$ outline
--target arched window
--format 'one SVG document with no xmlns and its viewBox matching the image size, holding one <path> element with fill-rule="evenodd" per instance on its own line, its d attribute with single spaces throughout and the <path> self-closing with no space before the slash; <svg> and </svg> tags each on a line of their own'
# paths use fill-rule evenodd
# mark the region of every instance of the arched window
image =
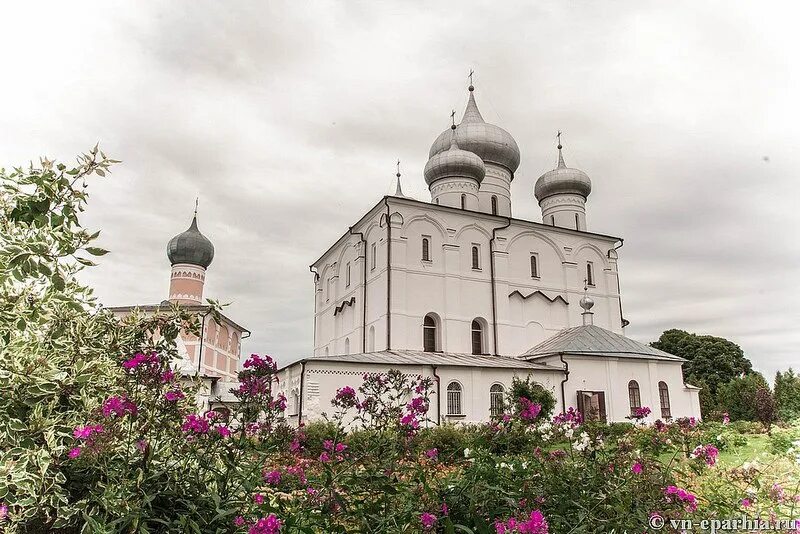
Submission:
<svg viewBox="0 0 800 534">
<path fill-rule="evenodd" d="M 590 287 L 595 285 L 593 265 L 592 262 L 587 262 L 586 267 L 586 279 L 587 283 Z"/>
<path fill-rule="evenodd" d="M 467 195 L 463 194 L 461 196 L 461 209 L 466 209 L 466 196 Z"/>
<path fill-rule="evenodd" d="M 423 237 L 422 242 L 422 260 L 425 261 L 430 261 L 430 242 L 429 238 L 425 237 Z"/>
<path fill-rule="evenodd" d="M 346 337 L 344 346 L 345 354 L 350 354 L 350 341 L 348 337 L 347 339 Z"/>
<path fill-rule="evenodd" d="M 430 314 L 425 316 L 423 324 L 423 350 L 427 352 L 435 352 L 437 349 L 437 328 L 436 319 Z"/>
<path fill-rule="evenodd" d="M 291 405 L 292 407 L 292 411 L 289 415 L 297 415 L 299 412 L 300 402 L 300 398 L 299 391 L 295 389 L 292 393 L 292 401 Z"/>
<path fill-rule="evenodd" d="M 480 269 L 480 262 L 479 247 L 474 245 L 473 245 L 471 250 L 472 258 L 472 269 Z"/>
<path fill-rule="evenodd" d="M 575 217 L 576 230 L 580 230 L 579 216 L 576 212 Z"/>
<path fill-rule="evenodd" d="M 530 269 L 532 278 L 539 278 L 538 257 L 536 254 L 531 254 L 530 259 Z"/>
<path fill-rule="evenodd" d="M 555 220 L 554 216 L 551 216 L 551 225 L 554 226 L 555 226 Z"/>
<path fill-rule="evenodd" d="M 661 413 L 661 417 L 665 419 L 671 418 L 671 414 L 669 394 L 668 387 L 665 382 L 662 381 L 658 383 L 660 403 Z"/>
<path fill-rule="evenodd" d="M 491 212 L 494 216 L 498 214 L 498 210 L 497 197 L 493 195 L 491 198 Z"/>
<path fill-rule="evenodd" d="M 628 385 L 629 399 L 630 410 L 630 414 L 633 415 L 637 409 L 642 407 L 641 406 L 640 389 L 637 381 L 631 380 Z"/>
<path fill-rule="evenodd" d="M 473 320 L 471 324 L 471 332 L 472 350 L 472 354 L 483 354 L 483 328 L 481 323 L 477 320 Z"/>
<path fill-rule="evenodd" d="M 462 408 L 462 387 L 459 383 L 454 381 L 449 383 L 447 387 L 447 415 L 463 415 Z"/>
<path fill-rule="evenodd" d="M 439 200 L 438 197 L 435 201 L 436 204 L 439 205 Z"/>
<path fill-rule="evenodd" d="M 493 417 L 497 417 L 503 414 L 504 408 L 504 386 L 501 384 L 493 384 L 490 389 L 490 415 Z"/>
<path fill-rule="evenodd" d="M 346 287 L 349 287 L 351 283 L 351 264 L 348 262 L 346 266 Z"/>
<path fill-rule="evenodd" d="M 369 330 L 368 339 L 368 351 L 373 352 L 374 352 L 375 348 L 375 330 L 374 326 L 370 326 Z"/>
</svg>

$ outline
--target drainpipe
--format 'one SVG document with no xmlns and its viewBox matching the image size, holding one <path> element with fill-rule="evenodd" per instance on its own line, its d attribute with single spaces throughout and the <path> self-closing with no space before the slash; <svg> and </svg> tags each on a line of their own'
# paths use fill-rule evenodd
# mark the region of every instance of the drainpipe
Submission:
<svg viewBox="0 0 800 534">
<path fill-rule="evenodd" d="M 560 352 L 559 356 L 560 360 L 564 367 L 565 376 L 560 385 L 562 402 L 562 411 L 565 413 L 567 410 L 565 399 L 565 384 L 569 378 L 569 364 L 563 358 L 564 354 Z"/>
<path fill-rule="evenodd" d="M 359 236 L 362 246 L 364 263 L 362 269 L 363 273 L 362 292 L 362 353 L 366 353 L 366 339 L 367 335 L 366 328 L 367 306 L 367 242 L 362 232 L 353 232 L 353 225 L 349 229 L 349 234 Z"/>
<path fill-rule="evenodd" d="M 391 239 L 390 208 L 387 196 L 384 196 L 384 201 L 386 208 L 387 240 L 387 314 L 386 351 L 391 350 L 391 250 L 392 252 Z"/>
<path fill-rule="evenodd" d="M 620 295 L 618 300 L 619 302 L 619 308 L 622 327 L 624 328 L 630 324 L 630 321 L 624 318 L 622 305 L 621 298 L 621 288 L 619 278 L 619 272 L 617 268 L 616 275 L 618 286 L 618 291 Z M 624 240 L 620 238 L 619 241 L 619 245 L 613 248 L 614 251 L 621 249 L 624 244 Z"/>
<path fill-rule="evenodd" d="M 304 397 L 304 378 L 306 362 L 305 360 L 301 361 L 300 384 L 299 398 L 298 407 L 298 428 L 302 426 L 303 401 Z"/>
<path fill-rule="evenodd" d="M 507 218 L 507 222 L 504 226 L 492 228 L 492 236 L 490 240 L 490 276 L 492 303 L 492 318 L 494 353 L 495 356 L 499 356 L 498 347 L 497 307 L 497 303 L 495 281 L 495 269 L 494 246 L 494 241 L 496 237 L 496 231 L 508 228 L 511 224 L 511 218 Z"/>
<path fill-rule="evenodd" d="M 315 289 L 314 296 L 314 313 L 312 329 L 312 338 L 313 342 L 312 351 L 312 355 L 315 351 L 316 345 L 316 333 L 317 297 L 317 283 L 320 278 L 319 273 L 315 269 L 317 268 L 312 265 L 308 267 L 310 271 L 314 276 Z"/>
<path fill-rule="evenodd" d="M 437 366 L 433 365 L 432 368 L 435 381 L 436 385 L 436 395 L 437 417 L 437 425 L 441 425 L 441 406 L 440 383 L 440 378 L 437 372 Z"/>
</svg>

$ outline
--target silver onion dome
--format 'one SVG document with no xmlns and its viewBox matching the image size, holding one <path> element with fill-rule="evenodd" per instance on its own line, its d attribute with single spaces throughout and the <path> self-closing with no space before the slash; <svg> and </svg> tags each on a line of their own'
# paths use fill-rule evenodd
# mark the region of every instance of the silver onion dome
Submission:
<svg viewBox="0 0 800 534">
<path fill-rule="evenodd" d="M 562 146 L 558 144 L 558 163 L 556 168 L 543 174 L 538 179 L 534 188 L 534 194 L 537 200 L 540 201 L 550 196 L 558 194 L 575 194 L 587 198 L 591 191 L 591 181 L 586 173 L 578 169 L 568 168 L 565 164 L 561 150 Z"/>
<path fill-rule="evenodd" d="M 469 85 L 469 100 L 461 121 L 458 126 L 456 133 L 456 139 L 460 148 L 478 155 L 485 163 L 493 163 L 507 168 L 513 174 L 520 165 L 520 153 L 517 143 L 511 135 L 501 127 L 485 122 L 476 104 L 474 96 L 474 87 Z M 450 132 L 446 130 L 435 139 L 428 156 L 431 157 L 448 149 L 450 145 Z"/>
<path fill-rule="evenodd" d="M 197 224 L 197 219 L 195 214 L 189 229 L 177 235 L 170 240 L 167 246 L 167 255 L 172 265 L 179 264 L 188 264 L 195 265 L 206 268 L 210 265 L 214 257 L 214 246 L 199 230 Z"/>
<path fill-rule="evenodd" d="M 430 186 L 438 180 L 445 178 L 463 177 L 473 179 L 480 185 L 485 175 L 485 166 L 481 158 L 473 152 L 460 149 L 456 140 L 458 129 L 453 129 L 449 132 L 451 137 L 447 150 L 441 151 L 431 156 L 424 169 L 425 182 Z"/>
</svg>

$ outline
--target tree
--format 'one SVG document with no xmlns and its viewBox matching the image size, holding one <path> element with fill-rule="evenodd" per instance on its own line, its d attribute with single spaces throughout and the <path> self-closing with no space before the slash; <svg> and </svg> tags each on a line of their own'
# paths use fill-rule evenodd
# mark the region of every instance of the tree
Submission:
<svg viewBox="0 0 800 534">
<path fill-rule="evenodd" d="M 768 383 L 760 373 L 756 372 L 734 378 L 727 383 L 720 386 L 717 393 L 717 403 L 720 410 L 728 412 L 729 416 L 732 420 L 742 420 L 755 421 L 759 420 L 756 406 L 757 394 L 760 389 L 765 389 L 769 391 Z"/>
<path fill-rule="evenodd" d="M 716 395 L 719 386 L 742 374 L 746 374 L 752 372 L 752 364 L 738 345 L 724 338 L 706 335 L 698 335 L 675 329 L 664 331 L 657 341 L 650 343 L 653 347 L 688 360 L 683 366 L 684 377 L 692 377 L 703 380 L 707 385 L 712 395 Z"/>
<path fill-rule="evenodd" d="M 756 417 L 763 425 L 769 431 L 772 423 L 776 421 L 777 417 L 777 406 L 772 392 L 767 388 L 762 387 L 757 390 L 755 404 Z"/>
<path fill-rule="evenodd" d="M 783 372 L 777 371 L 775 378 L 775 397 L 778 408 L 778 415 L 781 420 L 786 421 L 791 421 L 800 417 L 800 375 L 796 374 L 791 367 L 788 371 Z"/>
</svg>

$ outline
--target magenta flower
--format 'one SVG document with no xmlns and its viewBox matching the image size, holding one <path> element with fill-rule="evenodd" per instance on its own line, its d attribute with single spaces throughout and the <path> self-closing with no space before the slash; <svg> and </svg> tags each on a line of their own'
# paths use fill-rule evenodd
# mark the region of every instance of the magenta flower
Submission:
<svg viewBox="0 0 800 534">
<path fill-rule="evenodd" d="M 449 509 L 446 503 L 442 503 L 440 510 L 442 515 L 444 516 L 448 516 L 449 514 Z"/>
<path fill-rule="evenodd" d="M 70 459 L 74 459 L 80 456 L 82 452 L 81 448 L 79 447 L 74 447 L 69 451 L 68 456 Z"/>
<path fill-rule="evenodd" d="M 420 515 L 420 521 L 422 524 L 424 530 L 432 530 L 438 518 L 434 515 L 426 512 Z"/>
<path fill-rule="evenodd" d="M 747 508 L 751 507 L 752 506 L 752 502 L 749 498 L 745 498 L 741 500 L 741 503 L 742 507 Z"/>
<path fill-rule="evenodd" d="M 102 408 L 102 412 L 105 417 L 115 416 L 122 417 L 127 414 L 136 415 L 138 411 L 137 406 L 125 396 L 112 396 L 105 401 Z"/>
<path fill-rule="evenodd" d="M 400 420 L 401 425 L 408 427 L 411 430 L 415 430 L 419 429 L 420 425 L 415 413 L 408 412 Z"/>
<path fill-rule="evenodd" d="M 248 529 L 248 534 L 276 534 L 281 530 L 282 523 L 273 513 L 268 516 L 260 519 Z"/>
<path fill-rule="evenodd" d="M 648 407 L 640 407 L 635 409 L 633 414 L 632 417 L 636 419 L 643 419 L 650 415 L 651 411 L 652 410 Z"/>
<path fill-rule="evenodd" d="M 717 459 L 719 451 L 715 446 L 709 444 L 707 445 L 700 445 L 695 448 L 691 454 L 691 458 L 699 458 L 703 460 L 708 466 L 712 466 L 716 464 Z"/>
<path fill-rule="evenodd" d="M 697 510 L 697 497 L 684 489 L 671 485 L 664 489 L 667 502 L 680 502 L 685 504 L 686 510 L 692 512 Z"/>
<path fill-rule="evenodd" d="M 87 425 L 85 426 L 81 426 L 75 427 L 73 432 L 73 436 L 78 439 L 86 440 L 90 438 L 93 434 L 98 433 L 102 433 L 104 429 L 102 425 Z"/>
<path fill-rule="evenodd" d="M 170 390 L 165 393 L 164 396 L 165 399 L 170 402 L 175 402 L 179 400 L 184 398 L 185 396 L 183 392 L 179 390 Z"/>
<path fill-rule="evenodd" d="M 1 503 L 3 504 L 0 504 L 0 520 L 4 520 L 8 515 L 8 507 L 5 503 Z"/>
<path fill-rule="evenodd" d="M 439 452 L 437 448 L 433 448 L 426 451 L 425 454 L 429 459 L 434 460 L 438 458 L 438 456 Z"/>
<path fill-rule="evenodd" d="M 635 462 L 632 467 L 631 469 L 634 474 L 641 474 L 643 470 L 642 464 L 639 462 Z"/>
<path fill-rule="evenodd" d="M 160 378 L 162 383 L 168 383 L 173 381 L 175 377 L 175 374 L 173 370 L 169 369 L 162 373 Z"/>
<path fill-rule="evenodd" d="M 238 527 L 244 526 L 245 525 L 245 521 L 243 517 L 241 516 L 237 516 L 234 520 L 234 525 Z"/>
<path fill-rule="evenodd" d="M 140 353 L 135 354 L 135 355 L 122 363 L 123 368 L 127 370 L 133 370 L 137 368 L 145 366 L 148 367 L 157 367 L 160 361 L 156 353 L 154 352 L 147 355 Z"/>
<path fill-rule="evenodd" d="M 427 400 L 423 397 L 414 397 L 407 407 L 409 412 L 418 414 L 423 415 L 428 412 L 429 407 Z"/>
<path fill-rule="evenodd" d="M 509 534 L 513 533 L 526 534 L 548 534 L 549 528 L 548 524 L 540 510 L 534 510 L 526 520 L 518 520 L 514 518 L 510 518 L 505 524 L 498 519 L 495 523 L 495 529 L 498 534 Z"/>
<path fill-rule="evenodd" d="M 181 428 L 183 432 L 195 434 L 207 434 L 210 428 L 208 420 L 204 417 L 198 416 L 194 414 L 187 415 Z"/>
<path fill-rule="evenodd" d="M 258 493 L 257 493 L 253 495 L 253 501 L 257 504 L 263 504 L 264 500 L 264 496 L 262 494 Z"/>
<path fill-rule="evenodd" d="M 345 386 L 345 387 L 338 389 L 334 398 L 331 402 L 334 406 L 344 409 L 348 409 L 353 407 L 358 403 L 355 389 L 350 386 Z"/>
<path fill-rule="evenodd" d="M 267 483 L 271 485 L 276 485 L 280 483 L 281 479 L 281 472 L 277 470 L 273 470 L 265 474 L 264 478 Z"/>
<path fill-rule="evenodd" d="M 299 452 L 300 451 L 302 447 L 298 438 L 294 438 L 290 445 L 290 452 L 295 453 Z"/>
<path fill-rule="evenodd" d="M 224 425 L 219 425 L 221 426 L 216 427 L 216 430 L 221 437 L 225 438 L 230 437 L 231 433 L 231 431 L 228 427 Z"/>
<path fill-rule="evenodd" d="M 323 463 L 327 463 L 330 462 L 330 455 L 327 453 L 329 452 L 323 452 L 319 457 L 319 461 Z"/>
<path fill-rule="evenodd" d="M 540 404 L 534 403 L 528 399 L 523 397 L 519 397 L 519 402 L 521 406 L 519 417 L 524 420 L 530 422 L 536 419 L 540 412 L 542 408 Z"/>
</svg>

